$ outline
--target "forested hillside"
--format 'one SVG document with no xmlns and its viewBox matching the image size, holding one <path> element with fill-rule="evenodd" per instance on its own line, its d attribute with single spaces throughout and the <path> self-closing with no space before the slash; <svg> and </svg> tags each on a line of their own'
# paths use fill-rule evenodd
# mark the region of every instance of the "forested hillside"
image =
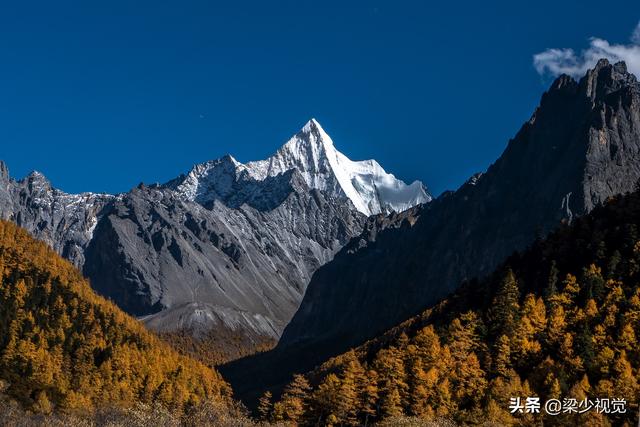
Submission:
<svg viewBox="0 0 640 427">
<path fill-rule="evenodd" d="M 36 240 L 12 223 L 0 220 L 0 379 L 5 393 L 28 408 L 39 412 L 86 410 L 105 405 L 127 407 L 136 403 L 156 402 L 175 410 L 207 400 L 221 402 L 229 398 L 230 390 L 218 373 L 191 359 L 180 355 L 111 303 L 96 295 L 75 268 L 46 245 Z"/>
<path fill-rule="evenodd" d="M 637 344 L 640 333 L 640 192 L 612 198 L 590 214 L 564 226 L 544 240 L 538 240 L 525 252 L 513 255 L 485 281 L 467 283 L 443 302 L 356 349 L 332 359 L 311 373 L 296 376 L 273 406 L 268 392 L 261 400 L 259 411 L 264 418 L 293 420 L 302 424 L 361 425 L 404 414 L 429 419 L 444 417 L 466 424 L 492 422 L 496 425 L 567 425 L 632 425 L 637 422 L 639 385 L 640 349 Z M 566 413 L 558 415 L 509 413 L 510 398 L 532 396 L 541 400 L 572 398 L 579 403 L 587 399 L 626 399 L 626 413 L 602 413 L 594 408 L 582 414 Z"/>
</svg>

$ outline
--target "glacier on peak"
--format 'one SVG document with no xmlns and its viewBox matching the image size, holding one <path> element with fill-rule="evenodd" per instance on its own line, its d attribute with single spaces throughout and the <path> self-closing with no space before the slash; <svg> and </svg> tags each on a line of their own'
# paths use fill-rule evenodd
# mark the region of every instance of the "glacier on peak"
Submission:
<svg viewBox="0 0 640 427">
<path fill-rule="evenodd" d="M 310 119 L 303 128 L 288 141 L 273 155 L 267 159 L 242 164 L 229 155 L 218 160 L 196 165 L 178 186 L 178 190 L 189 199 L 209 201 L 219 198 L 223 198 L 237 180 L 248 179 L 259 181 L 282 174 L 293 169 L 299 172 L 309 187 L 323 191 L 335 197 L 348 197 L 358 211 L 368 216 L 381 213 L 400 212 L 421 203 L 426 203 L 433 200 L 425 186 L 419 181 L 407 184 L 384 170 L 376 160 L 353 161 L 336 149 L 332 139 L 315 119 Z"/>
</svg>

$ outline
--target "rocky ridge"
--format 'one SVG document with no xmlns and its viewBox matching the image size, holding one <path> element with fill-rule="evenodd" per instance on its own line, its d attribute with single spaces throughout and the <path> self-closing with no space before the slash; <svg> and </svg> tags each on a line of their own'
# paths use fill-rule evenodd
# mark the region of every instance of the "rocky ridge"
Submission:
<svg viewBox="0 0 640 427">
<path fill-rule="evenodd" d="M 113 195 L 87 193 L 74 196 L 55 189 L 42 174 L 35 172 L 20 181 L 12 179 L 5 164 L 0 162 L 0 217 L 12 220 L 46 242 L 81 269 L 99 293 L 110 298 L 126 311 L 139 317 L 152 328 L 164 332 L 189 330 L 196 335 L 217 331 L 224 337 L 236 332 L 255 342 L 277 339 L 298 307 L 313 272 L 331 259 L 340 248 L 361 231 L 367 213 L 388 212 L 431 200 L 425 187 L 419 182 L 407 185 L 384 171 L 375 161 L 353 162 L 336 150 L 332 140 L 315 120 L 310 121 L 270 159 L 242 164 L 229 155 L 193 167 L 192 171 L 165 184 L 141 185 L 126 193 Z"/>
</svg>

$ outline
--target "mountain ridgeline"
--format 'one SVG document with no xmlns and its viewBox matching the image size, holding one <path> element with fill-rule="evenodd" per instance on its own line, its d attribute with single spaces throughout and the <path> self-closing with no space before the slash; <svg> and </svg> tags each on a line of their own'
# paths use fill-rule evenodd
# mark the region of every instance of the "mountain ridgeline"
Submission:
<svg viewBox="0 0 640 427">
<path fill-rule="evenodd" d="M 300 308 L 285 330 L 277 347 L 270 353 L 232 363 L 223 370 L 237 392 L 250 399 L 257 399 L 257 382 L 247 383 L 245 377 L 259 378 L 263 386 L 282 386 L 292 372 L 305 372 L 321 361 L 370 339 L 444 298 L 464 281 L 487 275 L 510 254 L 525 247 L 558 226 L 588 212 L 611 196 L 633 190 L 640 177 L 640 85 L 622 62 L 614 65 L 602 60 L 578 82 L 567 76 L 559 77 L 542 97 L 539 107 L 510 142 L 502 155 L 485 173 L 476 175 L 455 192 L 447 192 L 430 203 L 413 208 L 401 214 L 370 218 L 361 235 L 350 242 L 327 264 L 314 273 Z"/>
<path fill-rule="evenodd" d="M 194 335 L 232 357 L 261 348 L 277 340 L 299 306 L 312 273 L 362 230 L 367 215 L 402 210 L 431 199 L 424 186 L 418 181 L 408 185 L 387 173 L 373 160 L 355 162 L 340 153 L 317 121 L 311 120 L 269 159 L 243 164 L 229 156 L 194 166 L 190 172 L 162 185 L 141 185 L 125 194 L 107 195 L 88 193 L 75 195 L 56 190 L 42 174 L 35 172 L 18 181 L 11 178 L 5 165 L 0 162 L 0 218 L 12 220 L 49 245 L 80 268 L 96 290 L 129 313 L 141 317 L 148 327 L 164 334 Z M 223 350 L 230 344 L 244 348 Z"/>
</svg>

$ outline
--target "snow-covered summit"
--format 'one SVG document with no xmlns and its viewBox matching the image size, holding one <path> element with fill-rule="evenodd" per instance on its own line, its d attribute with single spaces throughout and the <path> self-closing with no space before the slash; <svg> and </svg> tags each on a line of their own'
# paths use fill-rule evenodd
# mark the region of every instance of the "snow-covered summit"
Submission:
<svg viewBox="0 0 640 427">
<path fill-rule="evenodd" d="M 309 187 L 324 191 L 333 196 L 349 198 L 357 210 L 367 215 L 382 213 L 399 212 L 421 203 L 429 202 L 432 198 L 423 184 L 418 180 L 408 185 L 385 171 L 375 160 L 353 161 L 337 150 L 332 140 L 316 120 L 312 118 L 301 130 L 288 141 L 272 156 L 267 159 L 243 164 L 229 156 L 222 159 L 195 166 L 179 187 L 183 194 L 192 199 L 202 199 L 206 194 L 216 199 L 216 194 L 229 190 L 232 182 L 242 176 L 252 178 L 259 181 L 295 169 L 301 174 Z"/>
<path fill-rule="evenodd" d="M 189 200 L 196 200 L 201 203 L 204 202 L 209 202 L 215 199 L 226 198 L 233 190 L 233 185 L 236 180 L 237 172 L 244 166 L 230 155 L 227 155 L 219 159 L 196 165 L 192 169 L 181 181 L 177 188 L 179 192 Z"/>
</svg>

